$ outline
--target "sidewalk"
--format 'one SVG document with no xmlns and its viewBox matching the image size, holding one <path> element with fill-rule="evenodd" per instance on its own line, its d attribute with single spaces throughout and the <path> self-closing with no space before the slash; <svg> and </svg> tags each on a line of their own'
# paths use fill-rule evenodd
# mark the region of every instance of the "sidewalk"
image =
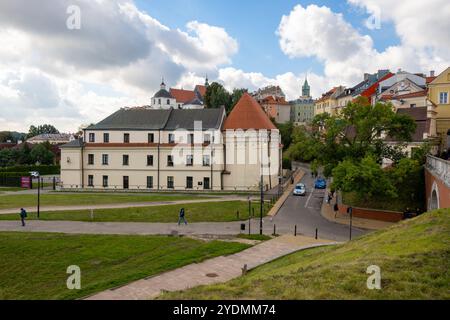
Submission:
<svg viewBox="0 0 450 320">
<path fill-rule="evenodd" d="M 40 206 L 40 212 L 68 211 L 77 210 L 104 209 L 126 208 L 139 207 L 146 207 L 168 205 L 182 204 L 195 203 L 216 202 L 237 201 L 247 201 L 247 197 L 224 196 L 220 198 L 200 199 L 196 200 L 181 200 L 169 201 L 147 202 L 125 203 L 105 204 L 93 205 L 71 206 Z M 11 209 L 1 209 L 0 214 L 12 214 L 20 212 L 20 208 L 15 208 Z M 24 208 L 28 213 L 32 213 L 37 211 L 36 205 L 32 207 L 26 207 Z"/>
<path fill-rule="evenodd" d="M 354 216 L 352 219 L 352 226 L 359 228 L 371 230 L 375 230 L 384 229 L 389 227 L 395 224 L 395 223 L 376 220 L 359 218 Z M 338 213 L 335 219 L 335 214 L 333 210 L 334 202 L 336 200 L 332 200 L 331 204 L 323 203 L 321 211 L 322 216 L 328 220 L 337 223 L 345 225 L 350 225 L 350 218 L 348 214 L 343 214 Z"/>
<path fill-rule="evenodd" d="M 257 245 L 233 255 L 217 257 L 198 264 L 191 264 L 181 268 L 148 278 L 142 279 L 123 286 L 98 293 L 87 298 L 87 300 L 139 300 L 152 299 L 158 296 L 164 291 L 173 291 L 184 290 L 198 286 L 225 282 L 238 277 L 242 275 L 242 268 L 247 264 L 247 270 L 250 270 L 268 262 L 297 251 L 320 246 L 337 244 L 336 243 L 324 240 L 316 240 L 312 238 L 297 236 L 282 236 Z"/>
</svg>

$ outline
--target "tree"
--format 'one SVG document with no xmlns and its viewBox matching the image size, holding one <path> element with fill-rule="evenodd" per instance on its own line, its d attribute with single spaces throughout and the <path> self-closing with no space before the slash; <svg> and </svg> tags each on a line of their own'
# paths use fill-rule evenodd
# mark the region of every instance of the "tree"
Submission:
<svg viewBox="0 0 450 320">
<path fill-rule="evenodd" d="M 293 122 L 288 122 L 283 124 L 279 123 L 275 123 L 280 133 L 284 150 L 287 150 L 291 144 L 292 140 L 292 136 L 294 127 Z"/>
<path fill-rule="evenodd" d="M 49 165 L 53 164 L 54 160 L 54 156 L 53 152 L 50 151 L 45 143 L 40 143 L 42 144 L 38 144 L 33 147 L 30 153 L 30 158 L 33 163 L 39 163 L 45 165 Z"/>
<path fill-rule="evenodd" d="M 36 127 L 37 126 L 32 125 L 30 126 L 29 131 L 27 137 L 28 139 L 41 134 L 56 134 L 60 132 L 52 125 L 48 124 L 43 124 L 45 125 L 40 125 Z"/>
<path fill-rule="evenodd" d="M 228 91 L 220 84 L 216 82 L 214 82 L 208 86 L 205 94 L 204 101 L 206 108 L 219 108 L 222 106 L 226 107 L 227 112 L 231 105 L 231 97 Z"/>
<path fill-rule="evenodd" d="M 371 105 L 366 98 L 360 97 L 342 109 L 340 114 L 332 116 L 326 113 L 318 115 L 313 119 L 311 132 L 307 133 L 294 131 L 293 143 L 290 149 L 293 156 L 300 156 L 300 153 L 306 153 L 309 160 L 317 160 L 320 165 L 324 166 L 324 174 L 329 177 L 333 170 L 342 160 L 349 159 L 356 162 L 370 155 L 379 163 L 385 158 L 390 159 L 395 163 L 405 156 L 401 149 L 401 143 L 411 140 L 411 136 L 415 130 L 416 125 L 413 119 L 406 115 L 397 114 L 390 103 L 378 103 Z M 387 143 L 386 135 L 399 143 L 399 145 Z"/>
<path fill-rule="evenodd" d="M 344 192 L 355 192 L 358 196 L 359 199 L 367 200 L 375 196 L 380 196 L 397 197 L 397 191 L 392 180 L 376 161 L 370 154 L 358 162 L 348 159 L 341 162 L 332 170 L 334 180 L 333 178 L 332 188 L 335 190 L 340 190 Z"/>
</svg>

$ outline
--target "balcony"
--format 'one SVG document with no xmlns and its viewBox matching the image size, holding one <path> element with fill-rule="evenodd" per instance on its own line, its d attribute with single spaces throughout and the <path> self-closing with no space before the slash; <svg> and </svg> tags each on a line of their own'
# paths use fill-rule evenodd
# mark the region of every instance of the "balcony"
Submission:
<svg viewBox="0 0 450 320">
<path fill-rule="evenodd" d="M 426 167 L 432 174 L 443 182 L 446 186 L 450 188 L 450 161 L 448 161 L 432 156 L 427 156 L 427 160 Z"/>
</svg>

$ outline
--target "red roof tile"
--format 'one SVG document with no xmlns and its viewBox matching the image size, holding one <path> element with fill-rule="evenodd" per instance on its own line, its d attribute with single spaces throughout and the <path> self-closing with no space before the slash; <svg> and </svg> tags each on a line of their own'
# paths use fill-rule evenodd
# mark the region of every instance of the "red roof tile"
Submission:
<svg viewBox="0 0 450 320">
<path fill-rule="evenodd" d="M 207 86 L 201 85 L 197 85 L 195 88 L 200 94 L 202 98 L 205 96 L 207 88 L 205 87 Z"/>
<path fill-rule="evenodd" d="M 225 121 L 224 130 L 231 129 L 264 129 L 271 130 L 276 128 L 261 107 L 254 98 L 251 97 L 248 93 L 244 93 L 240 100 L 233 109 Z"/>
<path fill-rule="evenodd" d="M 395 75 L 393 73 L 389 73 L 383 77 L 361 93 L 361 97 L 362 96 L 369 98 L 376 93 L 379 83 L 390 78 Z"/>
<path fill-rule="evenodd" d="M 195 99 L 196 97 L 196 95 L 194 91 L 189 90 L 177 89 L 171 88 L 170 90 L 170 94 L 175 98 L 177 102 L 184 103 L 186 103 Z"/>
<path fill-rule="evenodd" d="M 422 97 L 427 96 L 427 92 L 428 91 L 424 90 L 422 91 L 411 93 L 400 95 L 395 96 L 395 99 L 410 98 L 418 97 Z"/>
</svg>

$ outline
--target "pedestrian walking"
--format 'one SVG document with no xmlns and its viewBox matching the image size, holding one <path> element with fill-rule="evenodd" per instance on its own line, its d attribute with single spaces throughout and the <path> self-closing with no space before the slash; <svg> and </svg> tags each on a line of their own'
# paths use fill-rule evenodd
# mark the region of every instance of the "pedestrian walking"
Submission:
<svg viewBox="0 0 450 320">
<path fill-rule="evenodd" d="M 185 209 L 183 208 L 182 207 L 179 213 L 179 217 L 178 224 L 179 225 L 182 223 L 180 222 L 184 222 L 185 225 L 187 225 L 187 222 L 185 216 Z"/>
<path fill-rule="evenodd" d="M 335 215 L 334 218 L 336 219 L 337 214 L 339 209 L 338 206 L 337 201 L 334 205 L 334 209 L 333 207 Z"/>
<path fill-rule="evenodd" d="M 23 208 L 21 208 L 20 215 L 22 226 L 25 227 L 25 220 L 27 216 L 27 213 L 25 209 Z"/>
<path fill-rule="evenodd" d="M 327 199 L 327 203 L 330 204 L 331 204 L 332 197 L 330 192 L 329 194 L 328 192 Z"/>
</svg>

